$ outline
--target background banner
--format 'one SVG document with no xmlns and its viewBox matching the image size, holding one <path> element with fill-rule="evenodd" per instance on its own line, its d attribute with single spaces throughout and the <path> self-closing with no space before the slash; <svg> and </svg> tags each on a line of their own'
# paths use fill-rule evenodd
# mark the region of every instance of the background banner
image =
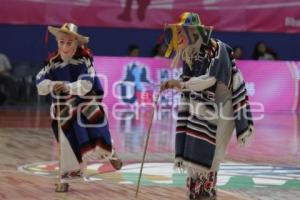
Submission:
<svg viewBox="0 0 300 200">
<path fill-rule="evenodd" d="M 170 69 L 170 60 L 162 58 L 140 58 L 118 57 L 100 57 L 96 56 L 94 59 L 94 66 L 99 76 L 105 91 L 104 103 L 110 108 L 117 104 L 121 105 L 137 105 L 151 103 L 153 94 L 159 90 L 159 84 L 164 81 L 174 78 L 178 78 L 181 73 L 179 69 Z M 300 62 L 262 61 L 237 61 L 237 65 L 243 73 L 251 104 L 253 109 L 260 109 L 258 104 L 263 105 L 265 112 L 289 112 L 298 110 L 298 80 L 300 68 Z M 161 98 L 161 104 L 175 105 L 179 102 L 180 95 L 175 91 L 164 92 Z"/>
<path fill-rule="evenodd" d="M 197 0 L 98 0 L 1 0 L 0 15 L 0 23 L 6 24 L 45 25 L 60 25 L 67 22 L 73 22 L 81 26 L 104 27 L 144 28 L 163 29 L 164 24 L 177 21 L 178 16 L 185 11 L 191 11 L 199 13 L 203 23 L 207 25 L 212 26 L 217 30 L 224 31 L 244 31 L 273 32 L 300 33 L 300 1 L 296 0 Z"/>
</svg>

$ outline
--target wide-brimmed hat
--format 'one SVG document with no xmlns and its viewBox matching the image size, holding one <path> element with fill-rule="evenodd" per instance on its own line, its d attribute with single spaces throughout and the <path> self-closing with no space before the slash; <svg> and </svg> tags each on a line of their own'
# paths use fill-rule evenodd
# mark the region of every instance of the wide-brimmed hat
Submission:
<svg viewBox="0 0 300 200">
<path fill-rule="evenodd" d="M 78 33 L 78 26 L 72 23 L 64 23 L 60 28 L 51 26 L 48 26 L 48 31 L 56 37 L 57 37 L 59 33 L 63 33 L 72 35 L 76 36 L 76 37 L 80 44 L 85 44 L 89 42 L 89 37 L 85 36 L 82 35 Z"/>
<path fill-rule="evenodd" d="M 166 58 L 167 57 L 172 57 L 172 54 L 177 51 L 178 47 L 178 34 L 177 36 L 178 29 L 181 29 L 188 39 L 190 44 L 192 43 L 193 34 L 197 33 L 198 34 L 200 35 L 202 39 L 202 43 L 205 45 L 209 45 L 209 41 L 211 36 L 212 28 L 211 26 L 206 26 L 202 24 L 199 15 L 196 13 L 188 12 L 184 12 L 184 13 L 180 15 L 180 20 L 178 23 L 168 24 L 165 27 L 165 41 L 168 45 L 168 47 L 165 53 Z"/>
</svg>

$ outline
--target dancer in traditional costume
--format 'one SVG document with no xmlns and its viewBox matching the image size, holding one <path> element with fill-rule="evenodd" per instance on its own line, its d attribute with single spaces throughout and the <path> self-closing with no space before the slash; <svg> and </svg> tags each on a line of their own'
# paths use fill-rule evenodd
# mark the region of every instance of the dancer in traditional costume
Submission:
<svg viewBox="0 0 300 200">
<path fill-rule="evenodd" d="M 173 66 L 179 65 L 183 60 L 183 71 L 180 80 L 171 80 L 167 81 L 161 85 L 161 90 L 170 89 L 177 89 L 181 91 L 181 102 L 179 106 L 176 131 L 175 166 L 180 169 L 187 169 L 187 180 L 186 184 L 188 191 L 188 199 L 212 200 L 217 199 L 216 192 L 217 173 L 220 165 L 233 132 L 235 128 L 237 139 L 239 144 L 245 144 L 246 140 L 253 134 L 253 123 L 244 80 L 242 75 L 236 65 L 231 47 L 219 40 L 211 38 L 212 28 L 202 25 L 199 16 L 199 14 L 187 12 L 182 14 L 179 23 L 167 25 L 165 30 L 166 42 L 168 46 L 166 53 L 167 57 L 173 57 Z"/>
<path fill-rule="evenodd" d="M 52 124 L 52 128 L 56 138 L 60 144 L 60 163 L 61 180 L 66 180 L 78 177 L 82 177 L 87 160 L 91 158 L 102 159 L 108 159 L 116 170 L 122 168 L 122 162 L 117 156 L 114 150 L 107 120 L 103 107 L 101 105 L 102 97 L 104 93 L 101 84 L 93 67 L 93 58 L 88 48 L 84 46 L 88 43 L 89 38 L 81 35 L 77 31 L 78 27 L 74 24 L 70 23 L 66 23 L 60 28 L 48 26 L 48 30 L 56 37 L 58 49 L 55 53 L 48 58 L 42 70 L 37 74 L 36 79 L 37 88 L 40 95 L 47 95 L 51 93 L 52 99 L 52 107 L 57 118 L 53 119 Z M 58 189 L 58 191 L 66 191 L 62 190 Z"/>
</svg>

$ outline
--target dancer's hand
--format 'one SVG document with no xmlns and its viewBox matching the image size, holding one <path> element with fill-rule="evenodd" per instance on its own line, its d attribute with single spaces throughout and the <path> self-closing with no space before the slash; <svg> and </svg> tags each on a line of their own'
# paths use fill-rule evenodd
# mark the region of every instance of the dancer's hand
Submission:
<svg viewBox="0 0 300 200">
<path fill-rule="evenodd" d="M 53 90 L 55 93 L 68 92 L 68 89 L 64 83 L 55 83 L 53 86 Z"/>
<path fill-rule="evenodd" d="M 182 88 L 180 83 L 182 83 L 178 80 L 171 80 L 167 81 L 161 84 L 160 89 L 161 92 L 167 89 L 174 89 L 181 90 Z"/>
</svg>

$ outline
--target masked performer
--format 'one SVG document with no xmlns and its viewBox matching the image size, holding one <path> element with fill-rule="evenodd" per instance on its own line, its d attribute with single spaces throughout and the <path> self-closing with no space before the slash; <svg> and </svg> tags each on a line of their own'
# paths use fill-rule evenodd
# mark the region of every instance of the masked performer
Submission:
<svg viewBox="0 0 300 200">
<path fill-rule="evenodd" d="M 78 27 L 71 23 L 66 23 L 60 28 L 48 26 L 48 30 L 56 37 L 58 49 L 55 53 L 48 58 L 42 70 L 37 74 L 36 79 L 37 88 L 40 95 L 47 95 L 51 93 L 52 99 L 52 107 L 57 118 L 53 119 L 52 124 L 52 128 L 57 140 L 60 144 L 60 171 L 62 180 L 66 180 L 82 176 L 85 168 L 86 161 L 91 158 L 102 159 L 108 159 L 114 168 L 118 170 L 122 167 L 122 162 L 117 156 L 112 145 L 111 137 L 105 113 L 101 104 L 103 93 L 104 93 L 100 82 L 95 72 L 93 65 L 93 59 L 89 49 L 84 46 L 88 43 L 89 38 L 81 35 L 77 31 Z M 67 187 L 68 183 L 62 186 Z M 57 189 L 59 191 L 64 191 L 68 189 L 61 190 Z M 61 137 L 58 134 L 62 132 Z"/>
<path fill-rule="evenodd" d="M 231 47 L 219 40 L 211 38 L 212 28 L 202 25 L 198 14 L 187 12 L 181 15 L 179 23 L 167 25 L 165 30 L 166 44 L 168 45 L 166 53 L 166 57 L 173 57 L 173 67 L 182 63 L 183 67 L 182 74 L 179 80 L 171 80 L 164 82 L 161 86 L 161 90 L 170 89 L 177 89 L 181 91 L 181 101 L 179 106 L 176 130 L 175 165 L 178 169 L 187 169 L 187 177 L 188 199 L 216 199 L 216 189 L 217 173 L 235 127 L 237 139 L 239 144 L 244 144 L 253 131 L 253 124 L 244 80 L 240 71 L 236 66 Z"/>
</svg>

